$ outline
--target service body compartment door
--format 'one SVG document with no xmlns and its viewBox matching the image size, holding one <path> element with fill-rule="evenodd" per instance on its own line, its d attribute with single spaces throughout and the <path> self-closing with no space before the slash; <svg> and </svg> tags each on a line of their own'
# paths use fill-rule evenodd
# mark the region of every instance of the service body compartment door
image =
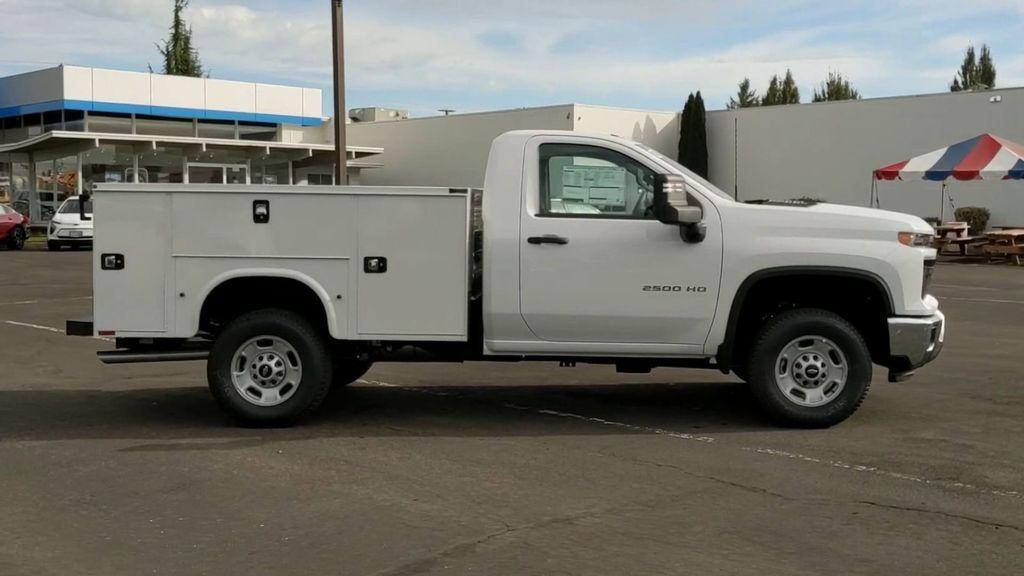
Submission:
<svg viewBox="0 0 1024 576">
<path fill-rule="evenodd" d="M 166 265 L 169 260 L 170 242 L 170 194 L 153 193 L 100 191 L 93 196 L 95 227 L 93 260 L 94 288 L 94 326 L 97 331 L 115 330 L 118 336 L 144 335 L 149 334 L 158 335 L 167 331 L 168 307 L 172 305 L 166 297 Z M 104 254 L 117 254 L 123 256 L 123 270 L 102 270 L 101 261 Z"/>
<path fill-rule="evenodd" d="M 465 340 L 468 333 L 468 197 L 464 194 L 434 195 L 385 194 L 358 196 L 358 294 L 357 331 L 361 339 L 378 338 L 382 340 Z"/>
</svg>

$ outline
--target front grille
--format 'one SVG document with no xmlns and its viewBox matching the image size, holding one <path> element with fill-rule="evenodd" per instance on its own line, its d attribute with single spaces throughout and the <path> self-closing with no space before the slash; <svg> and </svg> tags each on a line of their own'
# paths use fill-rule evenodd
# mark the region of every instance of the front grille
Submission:
<svg viewBox="0 0 1024 576">
<path fill-rule="evenodd" d="M 928 296 L 937 260 L 925 260 L 924 267 L 922 289 L 922 297 Z"/>
</svg>

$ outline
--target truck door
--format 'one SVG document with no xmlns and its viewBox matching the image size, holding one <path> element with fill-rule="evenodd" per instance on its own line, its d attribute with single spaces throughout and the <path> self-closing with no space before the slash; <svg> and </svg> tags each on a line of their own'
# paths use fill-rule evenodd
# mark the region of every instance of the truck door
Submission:
<svg viewBox="0 0 1024 576">
<path fill-rule="evenodd" d="M 651 212 L 655 174 L 662 170 L 630 147 L 591 138 L 544 137 L 527 146 L 521 222 L 520 269 L 521 311 L 524 321 L 538 340 L 552 343 L 551 352 L 560 352 L 557 343 L 573 343 L 561 351 L 587 351 L 579 343 L 595 343 L 594 352 L 645 352 L 639 345 L 675 345 L 681 348 L 650 347 L 681 352 L 688 346 L 703 346 L 715 315 L 722 263 L 722 237 L 718 213 L 706 199 L 694 199 L 704 206 L 709 235 L 703 243 L 687 244 L 680 237 L 679 228 L 659 223 Z"/>
</svg>

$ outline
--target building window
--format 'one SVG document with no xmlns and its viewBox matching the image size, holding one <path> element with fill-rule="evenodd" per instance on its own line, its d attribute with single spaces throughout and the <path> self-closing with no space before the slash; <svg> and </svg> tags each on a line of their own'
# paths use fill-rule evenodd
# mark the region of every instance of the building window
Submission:
<svg viewBox="0 0 1024 576">
<path fill-rule="evenodd" d="M 205 120 L 198 121 L 198 135 L 201 138 L 218 139 L 235 139 L 235 123 L 231 121 Z"/>
<path fill-rule="evenodd" d="M 238 128 L 239 134 L 239 138 L 243 140 L 266 141 L 276 141 L 278 138 L 278 126 L 274 124 L 259 123 L 239 122 Z"/>
<path fill-rule="evenodd" d="M 58 130 L 63 130 L 63 121 L 62 110 L 43 112 L 43 131 L 48 132 Z"/>
<path fill-rule="evenodd" d="M 89 131 L 100 133 L 127 134 L 132 134 L 132 120 L 131 115 L 127 114 L 99 113 L 91 113 L 89 117 Z"/>
<path fill-rule="evenodd" d="M 114 182 L 131 182 L 134 159 L 132 146 L 120 146 L 107 144 L 91 150 L 82 154 L 83 178 L 83 188 L 89 191 L 93 190 L 93 185 L 97 183 Z M 139 176 L 142 177 L 142 169 Z"/>
<path fill-rule="evenodd" d="M 314 186 L 318 185 L 329 186 L 334 184 L 334 178 L 333 174 L 309 173 L 307 176 L 307 181 L 309 185 Z"/>
<path fill-rule="evenodd" d="M 64 110 L 64 130 L 68 131 L 83 132 L 85 131 L 85 112 L 80 110 Z"/>
<path fill-rule="evenodd" d="M 136 118 L 136 134 L 178 137 L 194 137 L 194 132 L 193 122 L 190 120 L 184 120 L 168 119 L 149 116 L 138 115 Z"/>
<path fill-rule="evenodd" d="M 13 199 L 11 183 L 11 164 L 9 155 L 0 155 L 0 203 L 6 204 L 10 204 Z"/>
<path fill-rule="evenodd" d="M 154 150 L 149 150 L 139 155 L 140 181 L 147 183 L 183 183 L 184 157 L 182 149 L 160 147 Z"/>
</svg>

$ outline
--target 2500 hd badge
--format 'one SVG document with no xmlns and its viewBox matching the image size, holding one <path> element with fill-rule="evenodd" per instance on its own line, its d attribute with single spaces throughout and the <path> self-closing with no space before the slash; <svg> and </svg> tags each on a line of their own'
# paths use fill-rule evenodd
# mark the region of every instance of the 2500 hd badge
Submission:
<svg viewBox="0 0 1024 576">
<path fill-rule="evenodd" d="M 708 288 L 704 286 L 693 286 L 685 287 L 677 285 L 647 285 L 643 287 L 643 292 L 670 293 L 680 293 L 682 292 L 703 294 L 708 292 Z"/>
</svg>

